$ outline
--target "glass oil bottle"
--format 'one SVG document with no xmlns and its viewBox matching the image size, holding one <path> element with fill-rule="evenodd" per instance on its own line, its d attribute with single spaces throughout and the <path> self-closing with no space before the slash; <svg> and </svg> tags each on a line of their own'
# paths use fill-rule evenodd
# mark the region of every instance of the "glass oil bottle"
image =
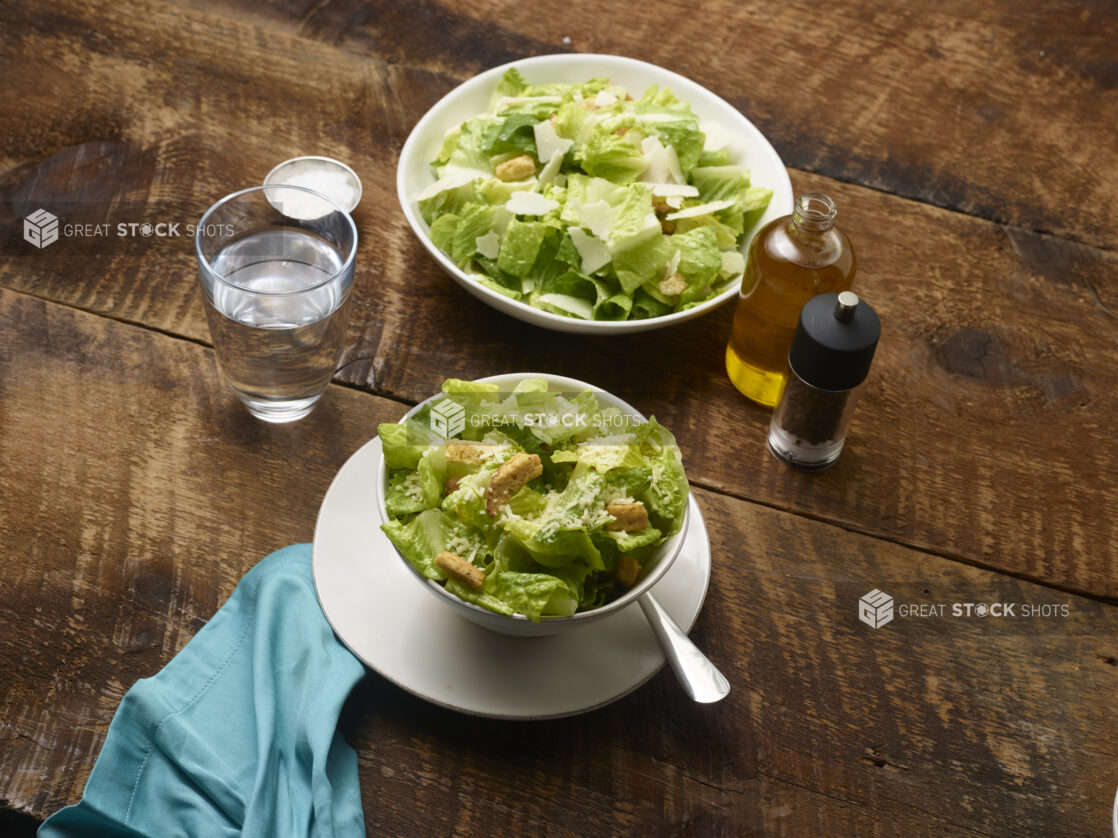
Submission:
<svg viewBox="0 0 1118 838">
<path fill-rule="evenodd" d="M 792 215 L 773 220 L 758 232 L 751 244 L 725 357 L 727 373 L 737 389 L 751 399 L 767 407 L 775 407 L 785 380 L 788 353 L 801 311 L 806 302 L 818 294 L 850 290 L 855 277 L 856 261 L 853 248 L 848 239 L 834 224 L 837 211 L 831 198 L 821 193 L 807 193 L 797 198 Z"/>
</svg>

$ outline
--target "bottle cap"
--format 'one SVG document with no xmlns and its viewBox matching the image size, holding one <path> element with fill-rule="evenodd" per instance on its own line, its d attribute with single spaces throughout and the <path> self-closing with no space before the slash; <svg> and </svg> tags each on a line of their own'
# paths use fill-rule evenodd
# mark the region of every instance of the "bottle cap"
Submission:
<svg viewBox="0 0 1118 838">
<path fill-rule="evenodd" d="M 880 321 L 874 309 L 850 291 L 815 296 L 803 307 L 789 354 L 789 366 L 803 381 L 819 389 L 833 391 L 852 389 L 862 383 L 868 374 L 881 331 Z"/>
</svg>

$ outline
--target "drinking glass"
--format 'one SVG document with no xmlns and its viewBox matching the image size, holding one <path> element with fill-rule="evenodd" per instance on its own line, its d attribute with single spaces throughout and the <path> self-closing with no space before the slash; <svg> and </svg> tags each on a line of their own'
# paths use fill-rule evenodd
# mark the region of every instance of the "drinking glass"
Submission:
<svg viewBox="0 0 1118 838">
<path fill-rule="evenodd" d="M 229 195 L 216 203 L 203 215 L 195 235 L 195 246 L 210 332 L 219 366 L 238 397 L 255 417 L 271 423 L 291 422 L 306 416 L 326 389 L 339 358 L 347 322 L 358 231 L 350 215 L 325 195 L 302 186 L 257 186 Z"/>
</svg>

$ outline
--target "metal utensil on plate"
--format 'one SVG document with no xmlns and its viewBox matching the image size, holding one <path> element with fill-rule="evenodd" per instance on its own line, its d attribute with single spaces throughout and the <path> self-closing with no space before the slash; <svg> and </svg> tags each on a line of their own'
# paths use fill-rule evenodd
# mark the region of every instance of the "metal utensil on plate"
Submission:
<svg viewBox="0 0 1118 838">
<path fill-rule="evenodd" d="M 668 661 L 684 689 L 691 698 L 700 703 L 714 703 L 725 697 L 730 691 L 730 683 L 694 644 L 680 627 L 655 599 L 651 594 L 647 593 L 639 597 L 638 601 Z"/>
</svg>

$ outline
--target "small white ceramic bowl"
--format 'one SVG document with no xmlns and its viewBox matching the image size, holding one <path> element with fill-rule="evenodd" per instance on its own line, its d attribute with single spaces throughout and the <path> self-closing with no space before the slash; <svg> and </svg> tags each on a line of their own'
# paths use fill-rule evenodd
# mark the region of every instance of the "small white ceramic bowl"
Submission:
<svg viewBox="0 0 1118 838">
<path fill-rule="evenodd" d="M 397 169 L 397 192 L 405 217 L 422 244 L 448 274 L 471 294 L 493 307 L 520 320 L 557 331 L 590 334 L 625 334 L 664 327 L 702 316 L 736 296 L 736 285 L 695 308 L 654 318 L 629 321 L 590 321 L 546 312 L 493 291 L 472 279 L 430 241 L 428 226 L 417 209 L 416 195 L 435 180 L 429 164 L 437 155 L 447 130 L 489 109 L 491 95 L 504 71 L 516 66 L 530 82 L 583 82 L 595 77 L 607 77 L 638 96 L 651 84 L 669 88 L 690 105 L 701 121 L 718 123 L 732 136 L 728 148 L 732 161 L 750 171 L 752 184 L 773 189 L 773 197 L 765 213 L 741 244 L 744 256 L 754 232 L 771 220 L 792 213 L 793 195 L 788 173 L 773 146 L 749 120 L 716 94 L 682 76 L 649 63 L 617 56 L 594 54 L 556 54 L 523 59 L 488 70 L 458 86 L 439 101 L 418 122 L 402 148 Z"/>
<path fill-rule="evenodd" d="M 519 614 L 508 616 L 493 612 L 462 600 L 436 582 L 423 577 L 397 550 L 397 555 L 418 582 L 444 605 L 452 608 L 465 618 L 488 629 L 504 634 L 520 636 L 539 636 L 553 634 L 601 619 L 630 605 L 663 577 L 677 556 L 683 544 L 689 521 L 690 513 L 686 511 L 680 531 L 663 543 L 646 562 L 635 584 L 618 598 L 598 608 L 565 617 L 542 617 L 538 624 Z M 602 406 L 615 407 L 625 415 L 645 418 L 624 401 L 579 380 L 541 373 L 513 373 L 488 377 L 479 380 L 498 384 L 511 391 L 518 381 L 527 378 L 546 378 L 552 391 L 577 393 L 589 389 L 594 390 Z M 376 501 L 382 523 L 390 520 L 384 500 L 387 489 L 388 473 L 382 456 L 378 470 Z M 400 421 L 404 421 L 416 413 L 433 399 L 442 397 L 441 392 L 412 408 Z"/>
<path fill-rule="evenodd" d="M 275 166 L 264 178 L 263 185 L 272 186 L 295 183 L 325 195 L 347 213 L 352 213 L 361 201 L 363 188 L 360 179 L 351 167 L 335 159 L 322 156 L 302 156 L 287 160 Z M 348 185 L 351 190 L 347 200 L 343 200 L 342 196 L 316 182 L 316 174 L 319 180 L 324 176 L 331 177 Z M 326 214 L 332 210 L 324 206 L 321 214 Z"/>
</svg>

